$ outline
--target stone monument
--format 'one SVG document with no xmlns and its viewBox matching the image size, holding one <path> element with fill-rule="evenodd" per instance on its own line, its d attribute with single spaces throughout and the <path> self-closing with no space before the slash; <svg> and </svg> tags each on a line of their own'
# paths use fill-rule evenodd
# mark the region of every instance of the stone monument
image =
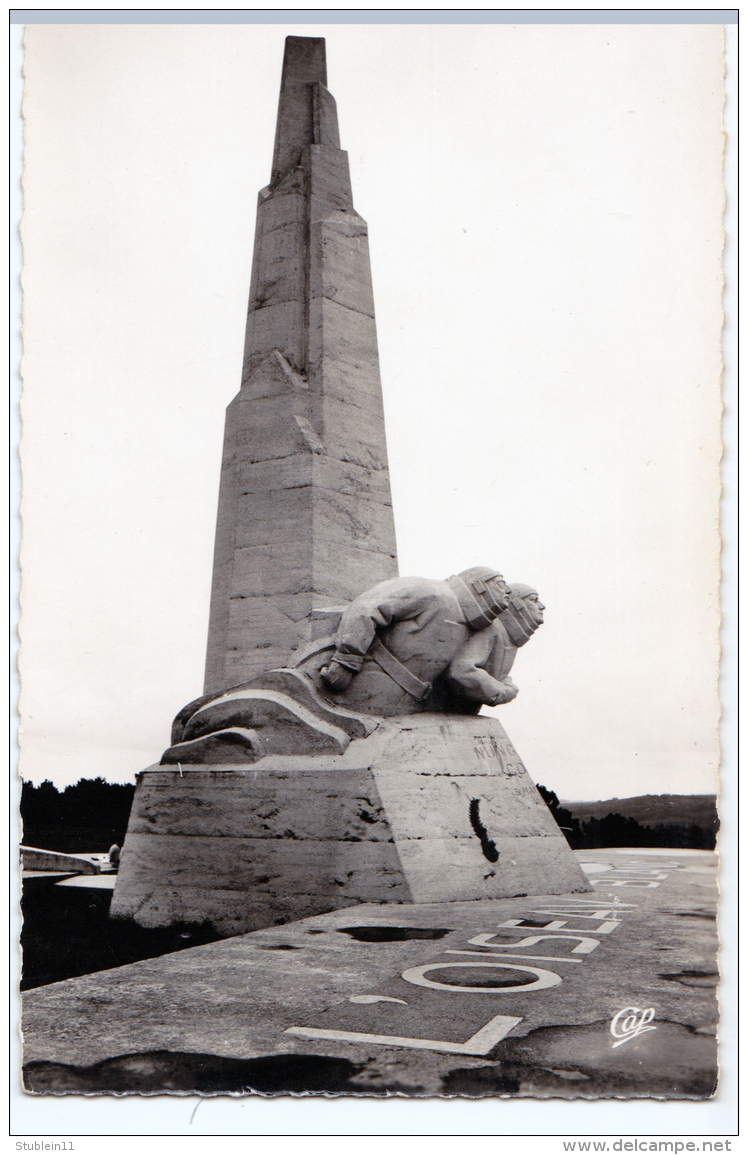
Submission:
<svg viewBox="0 0 748 1155">
<path fill-rule="evenodd" d="M 242 386 L 227 414 L 204 695 L 179 711 L 161 764 L 140 773 L 110 912 L 148 926 L 210 921 L 220 935 L 230 935 L 364 902 L 438 902 L 589 890 L 588 884 L 499 721 L 478 715 L 481 706 L 508 703 L 518 691 L 510 675 L 516 654 L 543 622 L 543 605 L 532 586 L 506 582 L 496 569 L 479 565 L 444 580 L 398 576 L 365 224 L 353 209 L 347 160 L 339 145 L 335 102 L 327 90 L 323 39 L 289 37 L 286 43 L 271 184 L 260 193 Z"/>
<path fill-rule="evenodd" d="M 325 41 L 319 38 L 287 38 L 270 184 L 259 194 L 241 389 L 227 409 L 204 691 L 220 690 L 286 661 L 293 650 L 316 636 L 318 609 L 348 601 L 375 582 L 398 574 L 366 224 L 353 207 L 347 152 L 340 150 L 336 104 L 326 85 Z"/>
</svg>

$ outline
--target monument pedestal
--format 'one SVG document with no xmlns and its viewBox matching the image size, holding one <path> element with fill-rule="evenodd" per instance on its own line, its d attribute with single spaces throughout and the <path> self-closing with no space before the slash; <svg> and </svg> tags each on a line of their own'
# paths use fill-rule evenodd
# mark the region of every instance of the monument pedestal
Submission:
<svg viewBox="0 0 748 1155">
<path fill-rule="evenodd" d="M 225 937 L 365 902 L 425 903 L 588 891 L 590 887 L 501 725 L 494 718 L 423 714 L 382 721 L 370 736 L 353 740 L 342 755 L 271 755 L 251 765 L 153 767 L 140 773 L 110 913 L 152 927 L 208 921 Z"/>
</svg>

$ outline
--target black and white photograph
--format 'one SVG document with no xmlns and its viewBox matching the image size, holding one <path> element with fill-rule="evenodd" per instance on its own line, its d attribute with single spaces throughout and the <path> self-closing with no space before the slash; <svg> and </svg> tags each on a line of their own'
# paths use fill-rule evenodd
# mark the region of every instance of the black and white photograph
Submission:
<svg viewBox="0 0 748 1155">
<path fill-rule="evenodd" d="M 725 345 L 731 200 L 728 84 L 736 11 L 628 12 L 588 21 L 570 12 L 378 14 L 369 23 L 343 13 L 124 11 L 104 14 L 31 11 L 17 20 L 23 99 L 21 256 L 19 750 L 12 828 L 20 828 L 19 1133 L 76 1134 L 300 1134 L 318 1105 L 332 1134 L 392 1134 L 409 1110 L 407 1132 L 469 1134 L 728 1135 L 734 1123 L 733 1006 L 724 986 L 725 911 L 734 898 L 736 766 L 723 747 L 733 611 L 721 609 L 732 410 Z"/>
</svg>

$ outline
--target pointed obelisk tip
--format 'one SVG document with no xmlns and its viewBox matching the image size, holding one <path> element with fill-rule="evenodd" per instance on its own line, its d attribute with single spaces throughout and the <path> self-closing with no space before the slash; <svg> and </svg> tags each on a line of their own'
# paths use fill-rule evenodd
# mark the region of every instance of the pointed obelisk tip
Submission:
<svg viewBox="0 0 748 1155">
<path fill-rule="evenodd" d="M 284 81 L 287 75 L 292 76 L 298 82 L 309 84 L 319 82 L 326 85 L 326 58 L 325 39 L 320 37 L 306 37 L 288 36 L 285 41 L 283 75 Z"/>
<path fill-rule="evenodd" d="M 297 164 L 300 153 L 305 145 L 312 143 L 314 134 L 312 92 L 311 85 L 318 83 L 326 86 L 326 55 L 324 38 L 290 36 L 286 38 L 282 74 L 271 182 L 275 183 L 291 168 Z"/>
</svg>

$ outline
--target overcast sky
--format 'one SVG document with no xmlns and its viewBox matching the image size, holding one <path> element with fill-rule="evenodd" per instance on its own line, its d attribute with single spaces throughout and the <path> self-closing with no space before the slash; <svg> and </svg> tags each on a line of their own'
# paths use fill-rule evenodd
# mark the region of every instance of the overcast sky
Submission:
<svg viewBox="0 0 748 1155">
<path fill-rule="evenodd" d="M 329 85 L 338 102 L 342 145 L 350 155 L 355 206 L 368 223 L 401 574 L 444 577 L 471 564 L 494 564 L 510 579 L 536 584 L 547 607 L 546 623 L 516 658 L 517 701 L 496 710 L 533 777 L 569 800 L 715 790 L 718 653 L 722 32 L 713 25 L 298 26 L 31 25 L 26 32 L 24 280 L 24 777 L 63 784 L 98 775 L 125 782 L 161 756 L 175 711 L 202 691 L 224 410 L 239 388 L 257 193 L 269 180 L 284 35 L 326 35 Z"/>
</svg>

